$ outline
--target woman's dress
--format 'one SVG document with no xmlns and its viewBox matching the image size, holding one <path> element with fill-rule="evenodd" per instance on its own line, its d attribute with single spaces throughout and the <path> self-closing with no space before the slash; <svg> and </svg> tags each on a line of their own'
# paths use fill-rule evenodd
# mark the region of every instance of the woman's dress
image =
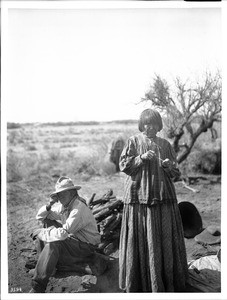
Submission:
<svg viewBox="0 0 227 300">
<path fill-rule="evenodd" d="M 127 292 L 172 292 L 183 291 L 188 277 L 187 266 L 186 252 L 184 240 L 182 223 L 173 182 L 173 177 L 181 175 L 177 167 L 175 154 L 173 149 L 167 140 L 157 137 L 150 139 L 141 133 L 130 138 L 127 143 L 122 152 L 120 160 L 120 170 L 126 174 L 125 190 L 123 199 L 124 205 L 120 241 L 119 264 L 119 287 Z M 143 161 L 140 155 L 152 149 L 156 154 L 156 158 L 149 161 Z M 173 167 L 171 171 L 163 168 L 161 162 L 168 157 L 173 163 Z"/>
</svg>

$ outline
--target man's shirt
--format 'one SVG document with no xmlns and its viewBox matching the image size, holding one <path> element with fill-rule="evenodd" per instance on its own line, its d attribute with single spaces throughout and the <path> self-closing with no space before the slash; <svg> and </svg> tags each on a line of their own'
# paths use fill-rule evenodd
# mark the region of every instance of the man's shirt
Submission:
<svg viewBox="0 0 227 300">
<path fill-rule="evenodd" d="M 98 231 L 96 221 L 91 211 L 88 206 L 79 199 L 85 200 L 78 196 L 72 202 L 66 210 L 63 205 L 57 203 L 53 205 L 49 211 L 46 210 L 46 206 L 42 206 L 39 210 L 36 216 L 36 219 L 42 221 L 46 218 L 60 222 L 63 226 L 59 228 L 51 227 L 42 230 L 40 238 L 44 241 L 49 242 L 64 240 L 69 237 L 72 236 L 83 242 L 86 242 L 95 245 L 100 243 L 100 235 Z"/>
</svg>

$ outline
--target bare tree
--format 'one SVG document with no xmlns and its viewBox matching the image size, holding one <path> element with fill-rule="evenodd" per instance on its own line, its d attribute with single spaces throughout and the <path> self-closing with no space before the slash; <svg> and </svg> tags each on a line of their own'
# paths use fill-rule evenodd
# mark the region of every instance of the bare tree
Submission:
<svg viewBox="0 0 227 300">
<path fill-rule="evenodd" d="M 213 137 L 215 136 L 214 123 L 221 121 L 221 112 L 222 108 L 221 104 L 222 98 L 222 80 L 220 72 L 218 70 L 214 76 L 210 73 L 206 73 L 202 82 L 190 83 L 181 81 L 179 77 L 174 80 L 175 91 L 170 93 L 170 87 L 166 80 L 157 75 L 154 78 L 149 90 L 141 100 L 142 101 L 151 101 L 152 106 L 159 110 L 163 115 L 167 129 L 167 137 L 173 140 L 172 144 L 178 156 L 178 163 L 180 163 L 186 159 L 190 153 L 198 137 L 209 129 L 211 132 Z"/>
</svg>

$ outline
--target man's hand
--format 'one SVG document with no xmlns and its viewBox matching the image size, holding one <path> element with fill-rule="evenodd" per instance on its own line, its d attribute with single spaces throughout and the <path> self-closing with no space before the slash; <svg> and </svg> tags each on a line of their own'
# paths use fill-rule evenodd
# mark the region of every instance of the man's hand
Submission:
<svg viewBox="0 0 227 300">
<path fill-rule="evenodd" d="M 170 171 L 173 167 L 173 164 L 171 160 L 167 158 L 168 159 L 163 160 L 162 163 L 163 168 L 168 168 Z"/>
<path fill-rule="evenodd" d="M 30 233 L 30 237 L 34 240 L 36 239 L 42 230 L 43 229 L 36 229 L 31 235 Z"/>
<path fill-rule="evenodd" d="M 52 197 L 54 198 L 50 198 L 50 202 L 49 203 L 51 206 L 55 204 L 57 201 L 58 203 L 57 197 Z"/>
<path fill-rule="evenodd" d="M 156 156 L 154 151 L 150 150 L 141 155 L 141 159 L 144 160 L 151 160 Z"/>
<path fill-rule="evenodd" d="M 49 205 L 48 203 L 46 206 L 46 210 L 49 211 L 53 205 L 57 202 L 58 202 L 57 197 L 53 197 L 51 198 L 50 199 Z"/>
</svg>

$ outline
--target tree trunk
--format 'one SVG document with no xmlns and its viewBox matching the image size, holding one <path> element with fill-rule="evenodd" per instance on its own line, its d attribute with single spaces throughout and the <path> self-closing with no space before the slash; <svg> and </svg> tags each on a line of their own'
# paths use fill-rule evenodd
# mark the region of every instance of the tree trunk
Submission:
<svg viewBox="0 0 227 300">
<path fill-rule="evenodd" d="M 188 156 L 190 154 L 191 150 L 193 147 L 195 143 L 198 138 L 202 133 L 207 131 L 208 129 L 212 127 L 215 120 L 213 119 L 212 119 L 207 122 L 203 120 L 202 121 L 199 126 L 195 133 L 191 132 L 189 133 L 190 135 L 190 140 L 186 148 L 185 146 L 185 150 L 178 156 L 177 160 L 178 164 L 179 164 L 185 160 Z"/>
</svg>

